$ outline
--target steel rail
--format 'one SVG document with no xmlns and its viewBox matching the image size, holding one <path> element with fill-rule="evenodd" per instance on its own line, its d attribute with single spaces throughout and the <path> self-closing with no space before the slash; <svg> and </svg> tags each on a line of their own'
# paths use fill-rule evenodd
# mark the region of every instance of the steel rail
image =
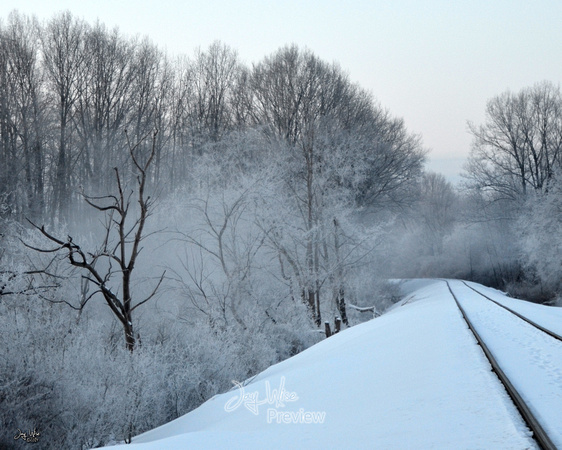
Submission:
<svg viewBox="0 0 562 450">
<path fill-rule="evenodd" d="M 562 337 L 556 333 L 540 325 L 517 312 L 484 294 L 468 284 L 464 281 L 460 280 L 466 286 L 475 292 L 480 295 L 499 306 L 505 309 L 536 328 L 556 339 L 562 342 Z"/>
<path fill-rule="evenodd" d="M 521 396 L 499 365 L 497 361 L 472 324 L 453 291 L 448 281 L 444 280 L 460 311 L 466 323 L 484 352 L 492 367 L 492 369 L 496 374 L 529 428 L 533 433 L 534 438 L 542 449 L 547 450 L 558 450 L 552 441 Z"/>
</svg>

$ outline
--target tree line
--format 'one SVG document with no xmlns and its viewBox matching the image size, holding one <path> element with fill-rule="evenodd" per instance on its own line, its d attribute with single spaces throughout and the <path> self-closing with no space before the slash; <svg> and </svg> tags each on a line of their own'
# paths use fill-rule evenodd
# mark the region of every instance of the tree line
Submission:
<svg viewBox="0 0 562 450">
<path fill-rule="evenodd" d="M 469 126 L 474 139 L 463 185 L 456 188 L 441 175 L 424 171 L 425 151 L 420 137 L 413 134 L 339 67 L 296 45 L 286 46 L 250 65 L 244 64 L 234 49 L 219 41 L 188 56 L 170 57 L 147 38 L 130 38 L 99 23 L 89 24 L 66 11 L 43 23 L 14 11 L 0 26 L 0 317 L 0 341 L 8 356 L 0 360 L 0 420 L 4 429 L 40 425 L 52 448 L 87 448 L 125 439 L 186 413 L 216 393 L 231 387 L 231 379 L 243 380 L 320 340 L 323 322 L 337 319 L 350 326 L 365 319 L 365 312 L 377 315 L 400 297 L 391 277 L 459 277 L 514 290 L 526 284 L 534 298 L 551 298 L 561 289 L 557 249 L 560 233 L 561 97 L 559 88 L 548 82 L 490 99 L 484 124 Z"/>
<path fill-rule="evenodd" d="M 249 68 L 242 64 L 234 50 L 217 41 L 205 51 L 197 50 L 194 57 L 171 59 L 146 39 L 129 39 L 99 23 L 90 25 L 65 12 L 43 24 L 13 12 L 0 30 L 2 37 L 1 155 L 4 162 L 0 179 L 3 217 L 65 224 L 84 209 L 83 195 L 103 195 L 122 186 L 115 186 L 114 168 L 133 180 L 139 171 L 127 151 L 131 141 L 138 144 L 141 157 L 152 152 L 152 164 L 146 168 L 146 186 L 164 195 L 190 183 L 201 184 L 195 169 L 205 157 L 227 160 L 227 148 L 242 135 L 242 147 L 232 157 L 239 166 L 239 175 L 250 175 L 261 163 L 279 169 L 267 180 L 270 185 L 275 180 L 282 188 L 268 207 L 281 199 L 292 224 L 269 221 L 268 214 L 262 214 L 260 232 L 278 255 L 279 265 L 296 298 L 302 299 L 319 326 L 321 319 L 320 291 L 328 280 L 345 321 L 343 246 L 352 232 L 342 228 L 341 219 L 333 208 L 344 203 L 353 210 L 407 205 L 422 170 L 425 152 L 418 137 L 408 133 L 402 120 L 395 118 L 375 103 L 371 95 L 351 81 L 337 64 L 326 63 L 309 51 L 288 45 Z M 261 146 L 252 154 L 245 154 L 249 132 L 258 133 Z M 143 142 L 143 137 L 157 129 L 153 143 Z M 273 155 L 268 149 L 275 148 L 280 154 Z"/>
<path fill-rule="evenodd" d="M 559 195 L 562 178 L 562 96 L 559 85 L 545 81 L 515 92 L 507 91 L 489 100 L 487 104 L 485 122 L 479 125 L 468 124 L 473 137 L 473 145 L 466 166 L 465 175 L 465 187 L 472 197 L 475 206 L 473 220 L 494 222 L 511 241 L 508 245 L 513 253 L 510 258 L 517 269 L 511 276 L 506 275 L 504 285 L 528 285 L 531 290 L 522 291 L 520 295 L 542 299 L 554 298 L 561 293 L 562 281 L 558 253 L 560 238 L 562 234 Z"/>
<path fill-rule="evenodd" d="M 379 106 L 370 93 L 351 81 L 342 69 L 295 45 L 286 46 L 250 66 L 241 63 L 236 51 L 219 41 L 191 56 L 169 57 L 146 38 L 128 38 L 100 23 L 88 24 L 66 11 L 43 23 L 14 12 L 0 26 L 0 318 L 3 324 L 0 340 L 10 353 L 0 366 L 1 421 L 4 429 L 31 426 L 39 420 L 51 447 L 91 448 L 114 439 L 122 440 L 185 413 L 221 390 L 229 389 L 232 378 L 243 380 L 318 341 L 322 322 L 340 318 L 348 326 L 360 320 L 348 304 L 363 304 L 355 286 L 359 269 L 370 267 L 381 247 L 382 222 L 375 217 L 405 210 L 414 203 L 426 153 L 419 138 L 408 131 L 403 121 Z M 380 294 L 380 301 L 392 302 L 378 275 L 371 284 Z M 22 358 L 10 357 L 30 347 Z M 27 400 L 42 398 L 40 407 Z"/>
<path fill-rule="evenodd" d="M 14 12 L 1 27 L 0 82 L 0 153 L 3 163 L 0 172 L 0 196 L 2 217 L 49 217 L 51 222 L 68 220 L 69 211 L 80 202 L 80 191 L 103 191 L 113 187 L 112 167 L 131 169 L 124 129 L 135 143 L 154 129 L 159 130 L 155 159 L 150 175 L 151 183 L 169 191 L 188 178 L 193 160 L 208 151 L 209 143 L 217 143 L 232 132 L 258 127 L 293 146 L 301 146 L 305 164 L 313 164 L 313 136 L 321 120 L 330 117 L 342 131 L 354 131 L 377 142 L 385 153 L 393 146 L 407 158 L 412 156 L 414 166 L 421 161 L 417 142 L 407 134 L 402 123 L 390 117 L 376 105 L 368 93 L 350 82 L 347 76 L 337 65 L 325 63 L 308 51 L 288 46 L 249 68 L 241 62 L 235 50 L 217 41 L 206 50 L 197 50 L 193 57 L 170 58 L 147 39 L 123 37 L 117 29 L 109 30 L 99 22 L 91 25 L 65 12 L 44 23 Z M 392 182 L 371 186 L 366 181 L 357 194 L 365 203 L 382 194 L 390 196 L 403 179 L 393 176 L 393 171 L 407 170 L 398 156 L 383 162 L 391 155 L 381 155 L 377 161 L 369 161 L 373 172 L 387 173 Z"/>
</svg>

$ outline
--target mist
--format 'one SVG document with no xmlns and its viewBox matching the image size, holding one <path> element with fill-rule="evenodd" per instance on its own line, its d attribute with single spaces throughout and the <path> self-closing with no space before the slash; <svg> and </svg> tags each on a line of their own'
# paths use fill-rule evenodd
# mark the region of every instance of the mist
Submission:
<svg viewBox="0 0 562 450">
<path fill-rule="evenodd" d="M 326 325 L 349 327 L 381 314 L 401 297 L 391 279 L 429 277 L 473 280 L 542 302 L 556 302 L 560 287 L 560 267 L 556 251 L 560 234 L 559 181 L 562 141 L 560 89 L 547 81 L 514 94 L 504 93 L 489 102 L 485 124 L 471 126 L 474 143 L 461 183 L 454 187 L 443 175 L 427 170 L 423 138 L 408 131 L 406 123 L 380 105 L 372 94 L 350 80 L 343 68 L 295 45 L 285 46 L 250 67 L 240 62 L 236 50 L 219 41 L 188 56 L 169 56 L 148 39 L 128 38 L 100 23 L 88 24 L 66 12 L 44 23 L 14 12 L 0 26 L 0 335 L 4 356 L 0 361 L 0 421 L 4 430 L 41 428 L 43 448 L 89 448 L 123 441 L 186 413 L 218 393 L 326 338 Z M 11 435 L 0 437 L 0 445 L 15 445 Z M 498 120 L 511 114 L 515 129 Z M 501 140 L 507 127 L 514 139 Z"/>
</svg>

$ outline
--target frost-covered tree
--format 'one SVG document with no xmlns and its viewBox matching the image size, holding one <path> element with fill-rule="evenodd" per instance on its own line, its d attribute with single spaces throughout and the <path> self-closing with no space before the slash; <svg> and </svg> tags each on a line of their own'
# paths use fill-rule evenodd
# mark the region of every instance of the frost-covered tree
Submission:
<svg viewBox="0 0 562 450">
<path fill-rule="evenodd" d="M 547 81 L 522 90 L 518 93 L 506 92 L 490 100 L 486 106 L 486 122 L 479 126 L 469 124 L 471 132 L 474 137 L 471 153 L 466 168 L 466 176 L 469 186 L 487 193 L 489 197 L 495 200 L 519 200 L 531 191 L 540 192 L 547 188 L 549 181 L 562 161 L 562 97 L 559 88 Z"/>
<path fill-rule="evenodd" d="M 121 164 L 122 154 L 126 152 L 126 141 L 122 130 L 129 125 L 132 108 L 131 100 L 133 80 L 137 76 L 134 66 L 135 46 L 120 35 L 117 29 L 107 30 L 102 24 L 98 23 L 86 31 L 84 38 L 84 50 L 88 55 L 88 62 L 83 69 L 85 82 L 78 99 L 76 109 L 78 142 L 80 153 L 77 163 L 77 175 L 82 185 L 95 190 L 109 189 L 113 182 L 111 168 Z"/>
<path fill-rule="evenodd" d="M 7 208 L 12 216 L 20 219 L 24 216 L 41 217 L 44 211 L 45 203 L 44 195 L 45 137 L 46 132 L 44 84 L 39 59 L 39 48 L 38 43 L 39 27 L 36 21 L 14 12 L 10 16 L 6 25 L 0 31 L 2 71 L 2 129 L 2 167 L 0 171 L 0 196 L 6 195 Z"/>
<path fill-rule="evenodd" d="M 534 270 L 539 281 L 548 289 L 559 292 L 562 287 L 562 186 L 559 171 L 556 176 L 552 179 L 547 192 L 537 193 L 528 199 L 525 211 L 518 220 L 518 230 L 522 238 L 523 260 L 526 266 Z"/>
<path fill-rule="evenodd" d="M 217 142 L 227 132 L 232 128 L 234 119 L 231 108 L 235 86 L 241 67 L 236 51 L 221 42 L 213 42 L 206 51 L 198 50 L 191 67 L 194 84 L 194 93 L 192 109 L 194 115 L 193 127 L 199 137 L 207 141 Z"/>
<path fill-rule="evenodd" d="M 61 218 L 67 219 L 67 207 L 72 197 L 72 188 L 75 183 L 72 171 L 73 149 L 70 143 L 73 129 L 72 125 L 76 104 L 84 86 L 84 67 L 87 55 L 84 51 L 85 35 L 87 24 L 75 18 L 68 12 L 64 12 L 51 20 L 41 34 L 42 53 L 47 81 L 50 86 L 52 117 L 55 122 L 58 133 L 57 139 L 56 152 L 51 170 L 53 181 L 53 214 L 62 213 Z"/>
<path fill-rule="evenodd" d="M 372 287 L 387 261 L 374 253 L 382 246 L 380 221 L 412 203 L 425 156 L 419 138 L 375 102 L 372 96 L 351 81 L 341 68 L 295 46 L 283 48 L 249 68 L 243 65 L 232 48 L 218 42 L 188 58 L 171 59 L 147 38 L 129 38 L 98 23 L 89 26 L 66 12 L 41 25 L 16 16 L 0 27 L 0 155 L 5 165 L 0 164 L 0 220 L 28 217 L 35 223 L 47 223 L 31 240 L 25 227 L 17 227 L 23 241 L 46 252 L 41 255 L 16 246 L 14 239 L 0 241 L 0 345 L 10 353 L 0 360 L 0 422 L 4 428 L 31 426 L 41 417 L 46 448 L 90 448 L 124 439 L 181 415 L 230 385 L 233 378 L 243 380 L 316 342 L 322 335 L 310 325 L 339 316 L 346 322 L 348 302 L 371 306 Z M 160 190 L 163 208 L 149 221 L 151 188 Z M 155 128 L 160 132 L 150 140 L 141 140 Z M 173 280 L 158 277 L 166 267 Z M 84 192 L 101 192 L 101 197 L 77 195 Z M 124 130 L 138 146 L 131 150 Z M 103 222 L 89 220 L 91 212 Z M 37 262 L 34 268 L 20 262 Z"/>
<path fill-rule="evenodd" d="M 438 255 L 442 253 L 443 249 L 443 241 L 445 237 L 451 233 L 457 220 L 458 213 L 457 196 L 450 182 L 447 181 L 443 175 L 431 172 L 425 173 L 420 183 L 420 197 L 418 207 L 418 214 L 421 219 L 422 233 L 422 238 L 427 243 L 428 249 L 431 255 Z"/>
<path fill-rule="evenodd" d="M 376 106 L 370 96 L 350 82 L 346 74 L 335 64 L 327 64 L 311 52 L 292 46 L 281 49 L 254 67 L 251 80 L 255 120 L 267 130 L 272 140 L 282 142 L 278 173 L 284 176 L 279 182 L 285 199 L 286 223 L 281 221 L 266 227 L 272 243 L 279 251 L 280 264 L 297 280 L 299 294 L 317 324 L 321 323 L 321 292 L 327 279 L 332 280 L 338 293 L 342 316 L 344 311 L 342 270 L 337 269 L 327 276 L 326 267 L 337 267 L 339 243 L 348 232 L 342 229 L 342 222 L 335 212 L 344 199 L 351 205 L 380 205 L 393 197 L 398 201 L 418 175 L 423 159 L 423 153 L 418 141 L 407 133 L 400 121 L 395 121 Z M 335 245 L 332 256 L 328 249 Z"/>
</svg>

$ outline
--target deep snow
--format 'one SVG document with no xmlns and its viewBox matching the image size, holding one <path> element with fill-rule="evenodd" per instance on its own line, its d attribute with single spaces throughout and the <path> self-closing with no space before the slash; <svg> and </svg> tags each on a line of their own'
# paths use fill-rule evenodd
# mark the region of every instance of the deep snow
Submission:
<svg viewBox="0 0 562 450">
<path fill-rule="evenodd" d="M 240 387 L 216 396 L 193 411 L 167 424 L 133 438 L 133 445 L 111 447 L 127 449 L 268 448 L 352 448 L 356 449 L 399 448 L 537 448 L 526 427 L 466 325 L 444 282 L 423 280 L 403 283 L 406 299 L 387 314 L 363 324 L 342 331 L 290 359 L 271 367 L 245 383 L 243 397 Z"/>
</svg>

